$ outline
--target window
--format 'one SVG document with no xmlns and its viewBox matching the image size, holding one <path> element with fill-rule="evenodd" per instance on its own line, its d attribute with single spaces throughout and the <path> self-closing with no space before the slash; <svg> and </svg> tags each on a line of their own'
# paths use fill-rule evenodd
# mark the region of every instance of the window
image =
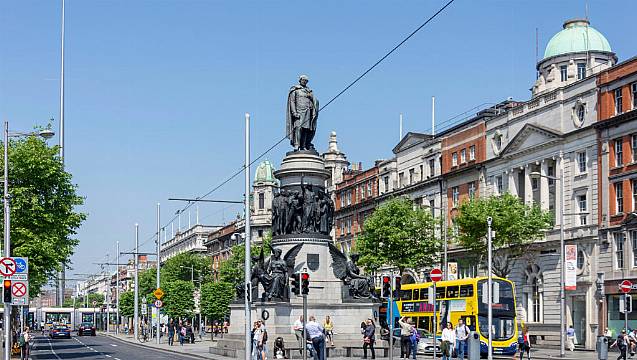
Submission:
<svg viewBox="0 0 637 360">
<path fill-rule="evenodd" d="M 458 156 L 456 152 L 455 151 L 452 155 L 452 166 L 457 166 L 458 164 Z"/>
<path fill-rule="evenodd" d="M 567 81 L 567 65 L 561 65 L 560 68 L 561 81 L 563 82 Z"/>
<path fill-rule="evenodd" d="M 578 205 L 579 211 L 581 213 L 587 212 L 587 199 L 586 194 L 582 194 L 584 195 L 578 195 L 577 198 Z M 583 214 L 579 214 L 580 221 L 580 225 L 587 225 L 587 214 Z"/>
<path fill-rule="evenodd" d="M 614 140 L 615 158 L 615 166 L 617 167 L 622 166 L 623 162 L 623 157 L 622 140 L 621 138 Z"/>
<path fill-rule="evenodd" d="M 584 104 L 581 104 L 577 106 L 576 112 L 577 118 L 581 124 L 584 122 L 585 118 L 586 108 Z"/>
<path fill-rule="evenodd" d="M 470 146 L 469 153 L 469 160 L 472 161 L 470 160 L 475 160 L 475 145 L 471 145 L 473 146 Z"/>
<path fill-rule="evenodd" d="M 473 198 L 475 194 L 476 188 L 475 182 L 470 182 L 468 188 L 468 193 L 470 198 Z"/>
<path fill-rule="evenodd" d="M 534 191 L 538 190 L 539 184 L 539 179 L 534 177 L 535 178 L 531 178 L 531 187 L 533 191 Z"/>
<path fill-rule="evenodd" d="M 502 194 L 503 190 L 503 178 L 501 175 L 495 177 L 495 182 L 497 193 L 498 194 Z"/>
<path fill-rule="evenodd" d="M 431 176 L 431 177 L 435 176 L 435 159 L 430 159 L 429 162 L 429 176 Z"/>
<path fill-rule="evenodd" d="M 258 237 L 258 238 L 262 238 L 263 236 L 263 231 L 264 230 L 260 229 L 257 231 Z"/>
<path fill-rule="evenodd" d="M 403 187 L 404 185 L 404 173 L 402 172 L 400 173 L 399 174 L 399 187 Z"/>
<path fill-rule="evenodd" d="M 555 169 L 553 166 L 549 165 L 547 168 L 547 174 L 549 177 L 549 182 L 548 180 L 549 186 L 551 186 L 555 185 L 555 179 L 550 178 L 553 177 L 555 177 Z"/>
<path fill-rule="evenodd" d="M 429 200 L 429 206 L 431 213 L 432 217 L 435 217 L 435 200 Z"/>
<path fill-rule="evenodd" d="M 419 165 L 420 177 L 421 182 L 423 179 L 424 181 L 425 176 L 424 172 L 424 168 L 423 165 Z"/>
<path fill-rule="evenodd" d="M 532 291 L 531 302 L 532 312 L 533 316 L 532 321 L 537 323 L 542 321 L 541 311 L 542 312 L 541 306 L 542 300 L 542 295 L 540 291 L 540 287 L 538 283 L 538 277 L 534 277 L 532 284 Z"/>
<path fill-rule="evenodd" d="M 343 236 L 344 236 L 345 232 L 345 222 L 346 221 L 342 220 L 340 222 L 340 235 Z"/>
<path fill-rule="evenodd" d="M 584 79 L 586 76 L 586 63 L 579 63 L 578 62 L 577 67 L 578 80 Z"/>
<path fill-rule="evenodd" d="M 387 192 L 389 191 L 389 176 L 385 176 L 383 180 L 384 182 L 384 191 Z"/>
<path fill-rule="evenodd" d="M 622 96 L 622 89 L 620 88 L 616 89 L 615 89 L 614 93 L 615 99 L 615 114 L 621 114 L 622 112 L 623 107 Z"/>
<path fill-rule="evenodd" d="M 415 173 L 414 169 L 409 169 L 409 183 L 410 185 L 414 183 L 414 173 Z"/>
<path fill-rule="evenodd" d="M 452 202 L 454 206 L 456 206 L 458 205 L 459 195 L 459 186 L 458 188 L 457 186 L 452 188 Z"/>
<path fill-rule="evenodd" d="M 340 198 L 340 206 L 341 208 L 345 206 L 345 193 L 343 192 L 341 192 L 339 196 Z"/>
<path fill-rule="evenodd" d="M 465 163 L 466 161 L 466 149 L 462 149 L 461 151 L 460 160 L 461 163 Z"/>
<path fill-rule="evenodd" d="M 347 193 L 347 204 L 348 206 L 351 205 L 352 201 L 352 190 L 349 190 Z"/>
<path fill-rule="evenodd" d="M 633 201 L 632 206 L 632 210 L 634 213 L 637 209 L 636 207 L 637 205 L 637 179 L 633 179 L 632 181 L 631 179 L 632 191 L 632 199 Z"/>
<path fill-rule="evenodd" d="M 347 222 L 347 234 L 350 234 L 351 233 L 352 223 L 352 218 L 350 217 L 348 217 Z"/>
<path fill-rule="evenodd" d="M 618 182 L 614 184 L 615 188 L 616 208 L 616 214 L 623 213 L 624 209 L 623 208 L 623 193 L 622 182 Z"/>
<path fill-rule="evenodd" d="M 259 193 L 258 196 L 258 207 L 260 210 L 264 209 L 265 201 L 265 194 L 263 193 Z"/>
<path fill-rule="evenodd" d="M 576 263 L 577 269 L 581 271 L 584 269 L 585 261 L 585 256 L 584 251 L 580 250 L 579 250 L 577 254 Z"/>
<path fill-rule="evenodd" d="M 637 83 L 633 83 L 631 86 L 632 98 L 632 108 L 635 109 L 637 108 Z"/>
<path fill-rule="evenodd" d="M 367 184 L 367 196 L 370 197 L 372 196 L 372 183 L 370 180 Z"/>
<path fill-rule="evenodd" d="M 359 189 L 359 199 L 364 199 L 365 197 L 365 184 L 360 184 Z"/>
<path fill-rule="evenodd" d="M 587 161 L 586 156 L 586 152 L 578 152 L 577 155 L 577 161 L 578 165 L 579 173 L 585 173 L 586 171 L 586 163 Z"/>
<path fill-rule="evenodd" d="M 615 248 L 615 260 L 616 268 L 619 269 L 623 269 L 624 267 L 624 252 L 625 234 L 622 232 L 616 232 L 615 234 L 614 232 Z"/>
<path fill-rule="evenodd" d="M 637 267 L 637 230 L 633 230 L 629 233 L 631 234 L 632 252 L 633 262 L 632 266 L 635 267 Z"/>
<path fill-rule="evenodd" d="M 631 150 L 632 162 L 637 162 L 637 134 L 633 134 L 631 137 Z"/>
</svg>

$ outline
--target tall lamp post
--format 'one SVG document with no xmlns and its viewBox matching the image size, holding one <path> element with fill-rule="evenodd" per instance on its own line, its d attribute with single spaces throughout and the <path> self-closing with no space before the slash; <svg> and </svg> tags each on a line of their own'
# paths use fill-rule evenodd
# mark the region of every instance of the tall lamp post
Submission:
<svg viewBox="0 0 637 360">
<path fill-rule="evenodd" d="M 565 342 L 564 340 L 566 328 L 565 323 L 565 292 L 564 288 L 565 278 L 565 256 L 564 251 L 565 247 L 564 240 L 564 210 L 565 206 L 564 183 L 563 178 L 564 174 L 563 165 L 563 154 L 560 150 L 559 159 L 560 157 L 560 174 L 559 178 L 536 172 L 531 173 L 531 177 L 544 177 L 555 181 L 559 181 L 560 185 L 560 197 L 561 207 L 559 216 L 560 220 L 560 297 L 560 312 L 559 316 L 560 320 L 560 357 L 565 357 Z"/>
<path fill-rule="evenodd" d="M 4 121 L 4 128 L 4 191 L 3 195 L 4 209 L 4 257 L 11 257 L 10 223 L 10 208 L 9 199 L 10 201 L 8 182 L 9 184 L 8 169 L 9 162 L 8 157 L 8 143 L 10 137 L 33 136 L 39 136 L 45 139 L 49 139 L 55 135 L 53 131 L 49 129 L 42 130 L 37 132 L 25 133 L 16 132 L 12 133 L 9 132 L 9 128 L 8 121 Z M 11 310 L 11 304 L 7 303 L 4 303 L 4 343 L 5 345 L 4 360 L 10 360 L 10 351 L 6 350 L 11 348 L 11 339 L 10 322 L 11 318 L 10 314 Z"/>
</svg>

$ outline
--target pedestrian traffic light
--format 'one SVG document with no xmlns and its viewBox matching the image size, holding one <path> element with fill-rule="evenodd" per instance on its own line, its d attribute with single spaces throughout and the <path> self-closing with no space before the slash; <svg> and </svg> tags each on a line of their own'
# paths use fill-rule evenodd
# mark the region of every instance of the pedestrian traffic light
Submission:
<svg viewBox="0 0 637 360">
<path fill-rule="evenodd" d="M 391 291 L 390 276 L 384 275 L 383 274 L 382 279 L 381 298 L 386 298 L 390 297 Z"/>
<path fill-rule="evenodd" d="M 310 277 L 309 273 L 305 272 L 302 272 L 301 275 L 301 292 L 303 295 L 307 295 L 309 292 L 309 283 Z"/>
<path fill-rule="evenodd" d="M 291 275 L 291 285 L 292 291 L 295 295 L 299 295 L 300 293 L 300 287 L 301 283 L 300 278 L 300 273 L 295 273 Z"/>
<path fill-rule="evenodd" d="M 12 283 L 11 285 L 11 280 L 7 279 L 6 278 L 3 282 L 3 302 L 6 303 L 11 303 L 12 301 L 12 296 L 11 289 Z"/>
<path fill-rule="evenodd" d="M 394 292 L 394 297 L 397 298 L 398 298 L 400 293 L 401 287 L 401 277 L 399 276 L 395 276 L 394 279 L 394 284 L 393 288 Z"/>
</svg>

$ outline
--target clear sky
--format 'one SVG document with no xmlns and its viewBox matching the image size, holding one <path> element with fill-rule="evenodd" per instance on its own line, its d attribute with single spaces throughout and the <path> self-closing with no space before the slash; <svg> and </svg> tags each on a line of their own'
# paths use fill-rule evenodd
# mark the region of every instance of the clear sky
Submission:
<svg viewBox="0 0 637 360">
<path fill-rule="evenodd" d="M 70 273 L 98 271 L 95 263 L 115 254 L 115 242 L 119 239 L 122 251 L 131 249 L 134 243 L 134 223 L 138 222 L 145 252 L 153 249 L 148 239 L 155 229 L 155 203 L 161 202 L 163 222 L 184 205 L 166 201 L 170 197 L 194 197 L 207 192 L 243 165 L 243 113 L 252 113 L 253 156 L 261 153 L 284 135 L 286 92 L 302 72 L 310 76 L 310 85 L 323 104 L 444 4 L 446 0 L 410 1 L 143 1 L 102 1 L 66 0 L 66 164 L 87 203 L 81 209 L 90 215 L 78 235 L 80 240 Z M 457 0 L 450 7 L 354 87 L 321 113 L 315 143 L 320 151 L 326 150 L 329 131 L 337 131 L 340 147 L 351 161 L 370 166 L 375 159 L 392 157 L 391 150 L 399 140 L 398 113 L 404 113 L 404 131 L 430 132 L 431 96 L 436 95 L 437 123 L 482 104 L 499 102 L 510 96 L 519 100 L 528 99 L 535 74 L 536 28 L 539 32 L 540 57 L 550 36 L 559 31 L 565 19 L 585 16 L 586 1 L 487 1 Z M 29 130 L 35 125 L 45 125 L 51 117 L 59 120 L 60 0 L 4 0 L 0 2 L 0 120 L 8 119 L 12 130 Z M 637 13 L 637 2 L 621 1 L 621 10 L 605 1 L 590 1 L 588 6 L 592 25 L 606 36 L 621 61 L 637 54 L 631 15 Z M 230 221 L 243 207 L 201 204 L 200 220 L 213 226 Z M 216 191 L 211 198 L 242 200 L 242 176 Z M 277 167 L 289 145 L 285 142 L 266 155 Z M 188 225 L 187 215 L 182 217 L 182 226 Z"/>
</svg>

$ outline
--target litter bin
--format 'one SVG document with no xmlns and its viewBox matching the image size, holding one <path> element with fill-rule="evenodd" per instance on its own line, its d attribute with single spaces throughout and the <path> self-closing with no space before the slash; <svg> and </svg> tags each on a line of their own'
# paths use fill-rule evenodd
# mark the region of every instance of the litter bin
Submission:
<svg viewBox="0 0 637 360">
<path fill-rule="evenodd" d="M 467 340 L 467 358 L 470 360 L 480 360 L 480 337 L 478 333 L 474 331 L 471 331 Z"/>
<path fill-rule="evenodd" d="M 597 357 L 598 360 L 607 360 L 608 358 L 608 343 L 609 339 L 604 336 L 598 336 L 597 339 L 596 347 Z"/>
</svg>

